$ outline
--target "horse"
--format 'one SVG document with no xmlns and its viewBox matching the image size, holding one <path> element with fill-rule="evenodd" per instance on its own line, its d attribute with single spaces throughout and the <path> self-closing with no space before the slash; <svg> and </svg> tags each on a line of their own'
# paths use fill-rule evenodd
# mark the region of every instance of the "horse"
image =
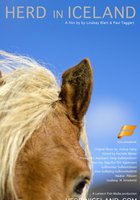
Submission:
<svg viewBox="0 0 140 200">
<path fill-rule="evenodd" d="M 4 51 L 0 51 L 0 128 L 0 200 L 50 200 L 85 199 L 91 182 L 92 173 L 91 166 L 90 154 L 85 127 L 84 117 L 90 102 L 92 90 L 92 69 L 89 59 L 84 59 L 78 64 L 65 71 L 62 76 L 62 83 L 60 87 L 51 71 L 33 59 L 28 57 L 9 53 Z"/>
</svg>

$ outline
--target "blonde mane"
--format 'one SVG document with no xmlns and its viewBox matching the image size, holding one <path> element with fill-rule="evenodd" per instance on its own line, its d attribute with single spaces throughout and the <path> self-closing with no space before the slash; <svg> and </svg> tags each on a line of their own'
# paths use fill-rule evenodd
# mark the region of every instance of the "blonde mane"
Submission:
<svg viewBox="0 0 140 200">
<path fill-rule="evenodd" d="M 14 173 L 16 161 L 21 150 L 27 141 L 32 135 L 35 130 L 39 128 L 43 120 L 49 113 L 51 111 L 53 102 L 59 100 L 59 88 L 55 79 L 52 73 L 47 69 L 42 66 L 34 60 L 26 57 L 13 55 L 3 51 L 0 51 L 0 57 L 3 59 L 0 59 L 0 71 L 2 71 L 2 78 L 0 78 L 0 82 L 5 81 L 0 87 L 0 199 L 4 198 L 6 187 L 7 187 L 9 192 L 17 198 L 14 186 Z M 88 145 L 86 139 L 86 132 L 82 136 L 85 147 L 88 152 Z"/>
</svg>

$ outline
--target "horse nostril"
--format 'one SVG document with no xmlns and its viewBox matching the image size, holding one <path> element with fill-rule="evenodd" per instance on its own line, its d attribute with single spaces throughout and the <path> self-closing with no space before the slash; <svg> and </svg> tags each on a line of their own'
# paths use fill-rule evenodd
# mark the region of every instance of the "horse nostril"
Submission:
<svg viewBox="0 0 140 200">
<path fill-rule="evenodd" d="M 84 179 L 80 180 L 78 184 L 75 186 L 74 191 L 76 194 L 81 195 L 85 186 L 89 181 L 89 177 L 85 177 Z"/>
</svg>

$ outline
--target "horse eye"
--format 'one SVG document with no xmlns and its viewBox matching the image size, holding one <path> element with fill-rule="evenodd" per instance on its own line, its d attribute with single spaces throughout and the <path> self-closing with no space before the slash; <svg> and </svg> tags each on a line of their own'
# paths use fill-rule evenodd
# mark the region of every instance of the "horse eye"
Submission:
<svg viewBox="0 0 140 200">
<path fill-rule="evenodd" d="M 78 182 L 78 185 L 75 187 L 74 192 L 78 194 L 79 195 L 81 195 L 85 186 L 87 182 L 86 180 L 82 180 L 79 184 Z"/>
</svg>

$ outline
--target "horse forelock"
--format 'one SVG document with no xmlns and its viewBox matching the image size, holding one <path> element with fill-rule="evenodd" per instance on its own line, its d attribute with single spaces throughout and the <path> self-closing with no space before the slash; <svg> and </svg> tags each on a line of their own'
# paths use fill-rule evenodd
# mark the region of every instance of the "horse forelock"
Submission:
<svg viewBox="0 0 140 200">
<path fill-rule="evenodd" d="M 0 70 L 4 71 L 3 76 L 5 83 L 0 88 L 0 143 L 0 158 L 1 162 L 0 177 L 0 199 L 3 199 L 5 188 L 6 183 L 9 191 L 15 192 L 13 183 L 15 164 L 19 153 L 28 139 L 30 138 L 33 132 L 40 127 L 42 121 L 48 114 L 51 110 L 53 102 L 57 101 L 59 98 L 59 88 L 53 75 L 49 70 L 44 68 L 39 64 L 35 61 L 29 58 L 22 57 L 9 54 L 5 52 L 0 52 L 0 55 L 4 57 L 4 58 L 0 60 Z M 8 71 L 9 73 L 4 73 Z"/>
<path fill-rule="evenodd" d="M 21 150 L 24 146 L 28 139 L 30 139 L 32 135 L 41 125 L 44 118 L 51 112 L 53 103 L 59 100 L 59 88 L 57 84 L 56 80 L 53 74 L 47 69 L 42 66 L 34 60 L 30 58 L 26 57 L 13 55 L 6 52 L 0 51 L 0 57 L 3 59 L 0 59 L 0 71 L 2 71 L 2 79 L 0 76 L 0 80 L 4 80 L 4 84 L 0 85 L 0 199 L 3 200 L 6 192 L 7 191 L 17 198 L 15 189 L 14 184 L 14 179 L 15 167 L 18 156 Z M 90 152 L 88 146 L 85 130 L 83 126 L 81 133 L 81 138 L 90 163 Z"/>
</svg>

